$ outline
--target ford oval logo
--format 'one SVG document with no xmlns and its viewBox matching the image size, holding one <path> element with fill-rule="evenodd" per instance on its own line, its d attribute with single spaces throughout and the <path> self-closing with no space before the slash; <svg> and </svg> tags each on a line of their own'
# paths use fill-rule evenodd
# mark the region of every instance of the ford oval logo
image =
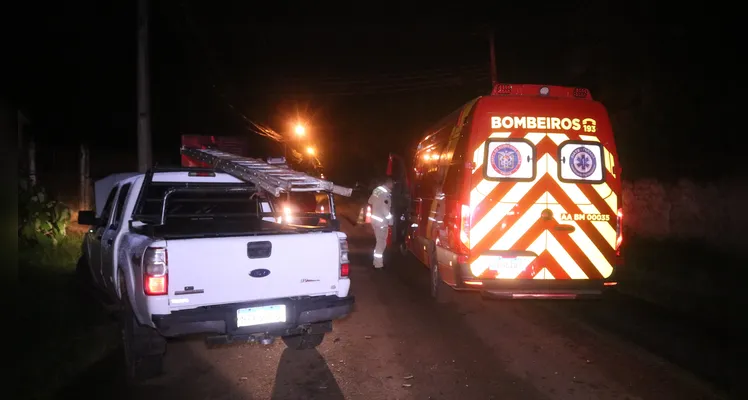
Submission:
<svg viewBox="0 0 748 400">
<path fill-rule="evenodd" d="M 249 276 L 256 278 L 260 278 L 268 276 L 270 274 L 270 270 L 266 269 L 256 269 L 249 272 Z"/>
</svg>

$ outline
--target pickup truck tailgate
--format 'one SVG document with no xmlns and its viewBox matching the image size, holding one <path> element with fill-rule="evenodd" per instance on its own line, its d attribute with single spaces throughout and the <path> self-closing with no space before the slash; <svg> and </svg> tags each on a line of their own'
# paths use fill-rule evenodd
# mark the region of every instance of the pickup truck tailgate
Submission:
<svg viewBox="0 0 748 400">
<path fill-rule="evenodd" d="M 203 306 L 307 295 L 322 295 L 336 292 L 339 276 L 339 240 L 337 234 L 324 232 L 274 235 L 167 240 L 168 262 L 169 305 L 173 309 L 186 309 Z"/>
</svg>

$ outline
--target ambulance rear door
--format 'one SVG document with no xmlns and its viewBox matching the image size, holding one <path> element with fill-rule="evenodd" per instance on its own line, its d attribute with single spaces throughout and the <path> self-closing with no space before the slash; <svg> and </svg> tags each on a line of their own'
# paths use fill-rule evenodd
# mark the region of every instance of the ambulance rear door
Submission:
<svg viewBox="0 0 748 400">
<path fill-rule="evenodd" d="M 470 235 L 470 250 L 469 265 L 473 275 L 486 279 L 527 280 L 544 276 L 545 272 L 540 266 L 538 257 L 543 257 L 546 251 L 546 232 L 542 219 L 543 213 L 547 208 L 547 195 L 544 182 L 547 169 L 547 159 L 539 157 L 538 144 L 545 134 L 529 134 L 523 130 L 492 130 L 486 140 L 479 142 L 473 149 L 473 171 L 471 180 L 470 205 L 472 212 Z"/>
</svg>

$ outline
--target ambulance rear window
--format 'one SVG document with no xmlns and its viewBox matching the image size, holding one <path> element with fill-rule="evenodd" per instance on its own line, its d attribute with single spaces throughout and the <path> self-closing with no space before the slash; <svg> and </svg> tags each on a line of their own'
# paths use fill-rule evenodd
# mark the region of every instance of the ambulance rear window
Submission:
<svg viewBox="0 0 748 400">
<path fill-rule="evenodd" d="M 532 142 L 526 139 L 489 138 L 486 142 L 484 150 L 483 173 L 486 180 L 495 181 L 531 181 L 535 179 L 536 175 L 536 149 Z"/>
<path fill-rule="evenodd" d="M 563 142 L 559 145 L 558 156 L 558 176 L 560 181 L 566 183 L 602 183 L 605 179 L 605 164 L 603 147 L 599 142 L 570 140 Z"/>
</svg>

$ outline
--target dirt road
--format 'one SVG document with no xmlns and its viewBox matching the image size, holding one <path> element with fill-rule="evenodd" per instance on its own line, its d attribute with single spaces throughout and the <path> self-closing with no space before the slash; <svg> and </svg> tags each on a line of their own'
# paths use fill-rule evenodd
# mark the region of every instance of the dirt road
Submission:
<svg viewBox="0 0 748 400">
<path fill-rule="evenodd" d="M 63 399 L 94 395 L 98 398 L 177 399 L 502 399 L 676 399 L 680 400 L 720 398 L 713 390 L 690 373 L 657 355 L 648 346 L 663 346 L 662 342 L 632 341 L 631 337 L 669 337 L 667 321 L 656 318 L 630 319 L 622 309 L 634 314 L 628 300 L 613 298 L 607 303 L 488 301 L 477 295 L 456 293 L 451 304 L 437 304 L 428 297 L 428 273 L 410 258 L 382 270 L 370 268 L 372 241 L 362 230 L 345 223 L 344 228 L 351 236 L 353 292 L 357 300 L 354 314 L 335 324 L 334 330 L 316 351 L 288 351 L 280 340 L 271 345 L 235 345 L 208 350 L 198 337 L 171 343 L 166 362 L 167 374 L 135 389 L 126 389 L 119 378 L 121 361 L 120 353 L 113 354 L 62 394 Z M 697 361 L 713 373 L 721 373 L 707 360 Z M 659 334 L 647 335 L 646 329 L 658 329 Z M 706 354 L 720 349 L 698 348 Z M 683 340 L 697 340 L 684 333 Z"/>
</svg>

